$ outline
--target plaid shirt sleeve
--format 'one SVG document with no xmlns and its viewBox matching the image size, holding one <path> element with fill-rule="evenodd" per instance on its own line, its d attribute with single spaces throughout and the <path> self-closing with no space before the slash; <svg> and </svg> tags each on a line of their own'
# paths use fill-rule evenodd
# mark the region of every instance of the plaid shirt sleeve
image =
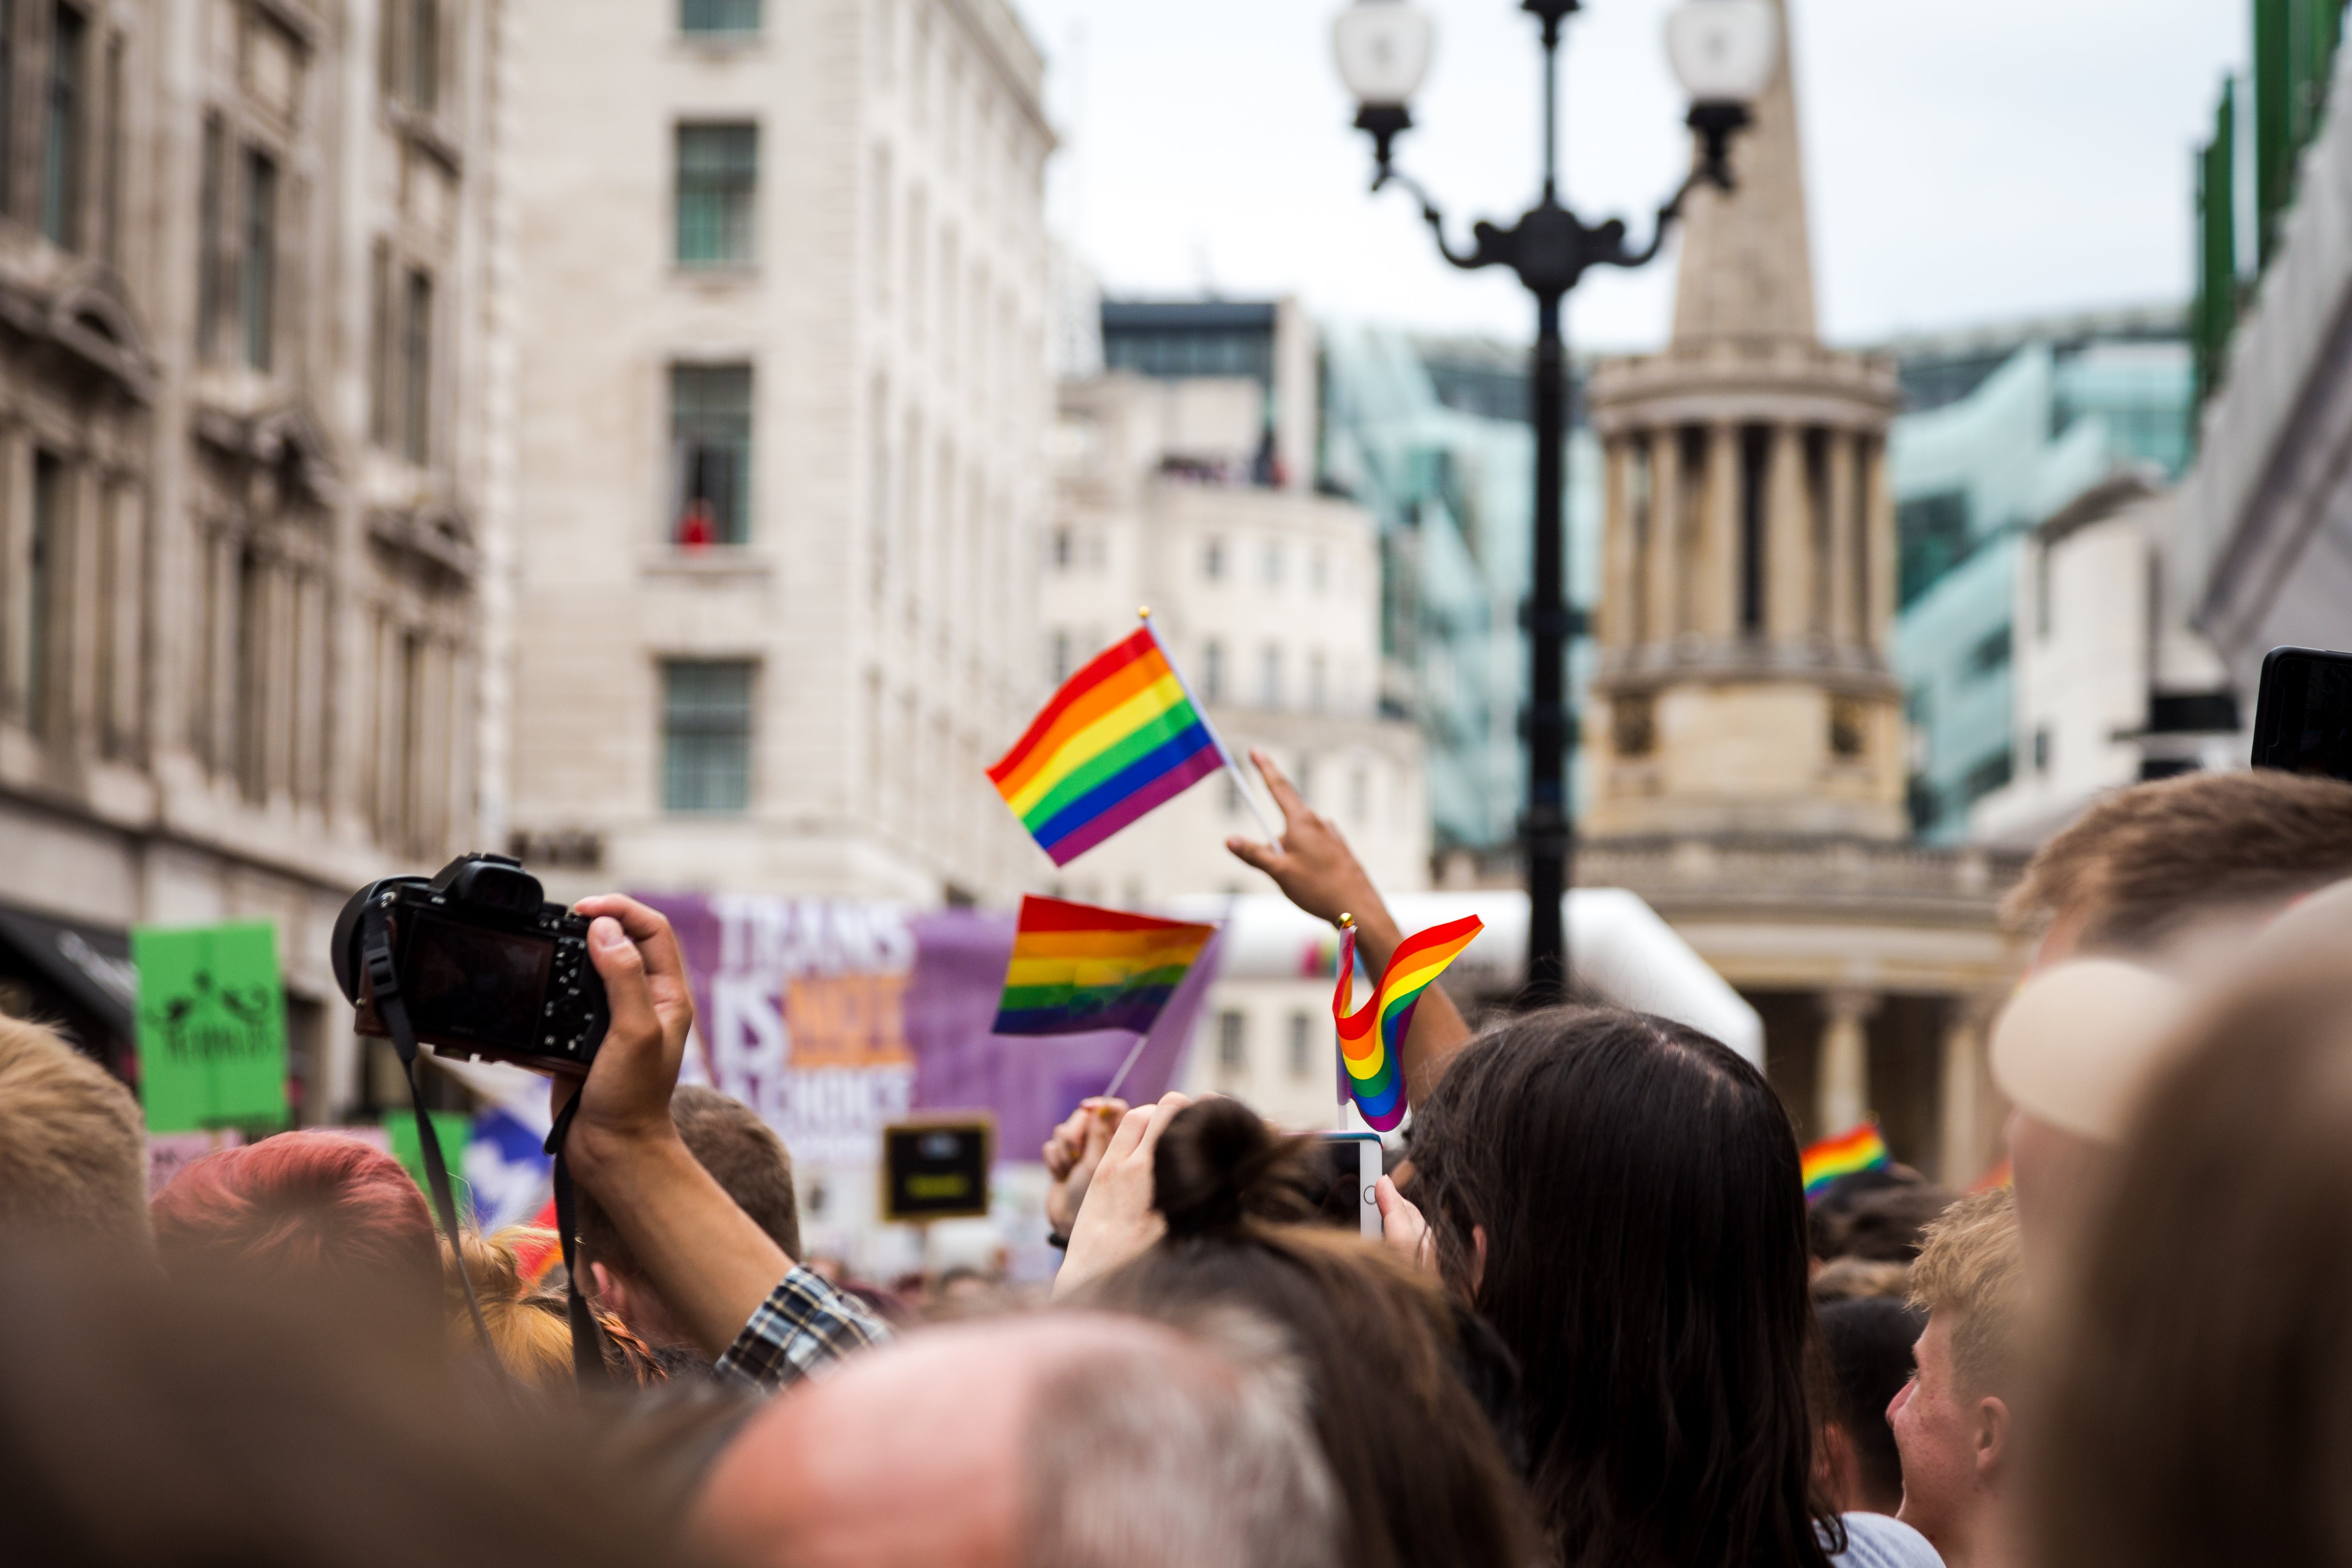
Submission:
<svg viewBox="0 0 2352 1568">
<path fill-rule="evenodd" d="M 848 1353 L 891 1338 L 888 1327 L 816 1273 L 795 1264 L 756 1310 L 715 1367 L 721 1375 L 740 1379 L 764 1392 L 774 1392 L 825 1369 Z"/>
</svg>

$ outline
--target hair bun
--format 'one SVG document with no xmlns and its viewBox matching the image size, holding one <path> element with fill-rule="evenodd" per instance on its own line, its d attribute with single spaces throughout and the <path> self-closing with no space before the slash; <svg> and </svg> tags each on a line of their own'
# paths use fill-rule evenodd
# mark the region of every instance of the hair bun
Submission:
<svg viewBox="0 0 2352 1568">
<path fill-rule="evenodd" d="M 1236 1230 L 1248 1220 L 1297 1221 L 1310 1218 L 1316 1210 L 1311 1139 L 1281 1136 L 1250 1108 L 1228 1098 L 1208 1098 L 1179 1112 L 1164 1129 L 1154 1157 L 1154 1200 L 1172 1238 L 1210 1235 Z"/>
</svg>

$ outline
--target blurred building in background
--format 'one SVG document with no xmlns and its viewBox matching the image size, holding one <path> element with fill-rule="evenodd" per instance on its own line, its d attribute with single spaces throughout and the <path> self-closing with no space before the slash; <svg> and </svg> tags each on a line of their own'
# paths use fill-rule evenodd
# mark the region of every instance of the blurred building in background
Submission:
<svg viewBox="0 0 2352 1568">
<path fill-rule="evenodd" d="M 1809 1139 L 1837 1135 L 1874 1114 L 1898 1157 L 1961 1184 L 1990 1162 L 1999 1124 L 1981 1049 L 1983 1021 L 2013 973 L 2016 959 L 1996 927 L 1996 903 L 2017 862 L 1982 850 L 1942 852 L 1910 844 L 1903 803 L 1907 758 L 1901 689 L 1892 671 L 1898 560 L 1886 431 L 1901 396 L 1891 360 L 1825 350 L 1817 338 L 1793 84 L 1786 63 L 1733 150 L 1738 190 L 1695 194 L 1685 220 L 1673 342 L 1660 354 L 1601 363 L 1589 382 L 1593 424 L 1608 451 L 1599 667 L 1589 733 L 1592 768 L 1577 882 L 1637 892 L 1763 1016 L 1769 1073 Z"/>
<path fill-rule="evenodd" d="M 511 841 L 555 884 L 886 897 L 919 904 L 1009 894 L 1034 879 L 1033 850 L 982 776 L 1043 689 L 1031 601 L 1045 499 L 1047 245 L 1041 219 L 1043 164 L 1054 143 L 1040 104 L 1041 59 L 1004 0 L 815 0 L 788 8 L 754 0 L 521 1 L 507 8 L 530 48 L 520 67 L 506 174 L 514 193 L 517 540 L 509 730 Z"/>
<path fill-rule="evenodd" d="M 1104 375 L 1064 382 L 1055 436 L 1056 483 L 1038 600 L 1042 674 L 1057 682 L 1134 627 L 1142 606 L 1236 756 L 1257 745 L 1270 751 L 1318 811 L 1335 821 L 1382 888 L 1408 891 L 1427 886 L 1431 822 L 1417 727 L 1380 709 L 1381 559 L 1374 524 L 1363 509 L 1312 487 L 1316 385 L 1310 329 L 1289 302 L 1106 302 L 1101 314 Z M 1233 1094 L 1293 1126 L 1328 1123 L 1336 1109 L 1329 977 L 1312 965 L 1288 976 L 1220 980 L 1213 991 L 1182 1084 Z M 1207 780 L 1050 878 L 1054 889 L 1085 901 L 1150 910 L 1182 895 L 1261 893 L 1267 884 L 1223 847 L 1228 836 L 1265 837 L 1230 776 Z M 1262 809 L 1274 809 L 1250 773 Z"/>
<path fill-rule="evenodd" d="M 2126 783 L 2137 774 L 2098 728 L 2136 732 L 2181 717 L 2177 706 L 2151 709 L 2156 674 L 2141 637 L 2126 669 L 2110 667 L 2103 679 L 2136 684 L 2129 716 L 2118 718 L 2114 693 L 2075 708 L 2065 700 L 2074 685 L 2036 686 L 2037 711 L 2026 713 L 2019 644 L 2030 622 L 2039 647 L 2081 629 L 2100 659 L 2120 651 L 2100 628 L 2032 606 L 2022 621 L 2015 611 L 2021 592 L 2032 602 L 2050 559 L 2041 546 L 2115 509 L 2120 497 L 2169 487 L 2186 466 L 2194 368 L 2180 311 L 2134 309 L 1891 342 L 1906 394 L 1906 412 L 1894 424 L 1889 447 L 1899 531 L 1899 616 L 1894 650 L 1914 736 L 1906 802 L 1915 832 L 1932 844 L 1991 834 L 2013 840 L 2040 824 L 2062 821 L 2088 782 Z M 2093 614 L 2127 614 L 2147 623 L 2150 584 L 2146 569 L 2107 584 L 2110 601 Z M 1980 820 L 1974 808 L 2000 795 Z"/>
<path fill-rule="evenodd" d="M 2347 61 L 2335 49 L 2339 6 L 2258 5 L 2252 93 L 2225 93 L 2213 142 L 2203 158 L 2201 284 L 2197 313 L 2202 371 L 2198 455 L 2162 549 L 2168 605 L 2210 639 L 2250 719 L 2263 658 L 2274 646 L 2352 648 L 2352 118 L 2340 110 L 2352 98 Z M 2242 126 L 2254 149 L 2256 232 L 2241 233 L 2235 183 Z M 2302 35 L 2282 26 L 2291 8 L 2312 26 Z"/>
<path fill-rule="evenodd" d="M 214 0 L 205 5 L 64 1 L 0 6 L 0 1007 L 60 1016 L 120 1063 L 132 1028 L 124 928 L 248 918 L 278 923 L 304 1120 L 367 1111 L 388 1086 L 362 1068 L 327 964 L 331 921 L 354 887 L 392 871 L 430 869 L 473 832 L 478 592 L 490 455 L 486 437 L 486 305 L 500 44 L 489 6 L 416 0 L 324 6 L 299 0 Z"/>
</svg>

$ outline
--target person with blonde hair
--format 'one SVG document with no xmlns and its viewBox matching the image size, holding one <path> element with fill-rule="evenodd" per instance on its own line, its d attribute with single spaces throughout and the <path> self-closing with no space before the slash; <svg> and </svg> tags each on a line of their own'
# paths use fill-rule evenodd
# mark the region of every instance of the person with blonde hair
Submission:
<svg viewBox="0 0 2352 1568">
<path fill-rule="evenodd" d="M 2014 1199 L 2005 1188 L 1963 1198 L 1927 1227 L 1921 1254 L 1911 1269 L 1911 1304 L 1929 1314 L 1915 1347 L 1916 1372 L 1887 1409 L 1901 1461 L 1902 1504 L 1896 1517 L 1926 1536 L 1950 1568 L 2004 1568 L 2020 1559 L 2011 1506 L 2018 1468 L 2012 1411 L 2024 1299 L 2024 1271 Z"/>
<path fill-rule="evenodd" d="M 76 1243 L 121 1242 L 143 1248 L 151 1243 L 143 1116 L 127 1087 L 49 1026 L 0 1014 L 0 1232 L 39 1235 Z"/>
<path fill-rule="evenodd" d="M 494 1354 L 509 1373 L 530 1386 L 549 1392 L 570 1389 L 576 1379 L 566 1297 L 524 1278 L 520 1254 L 526 1247 L 537 1251 L 557 1245 L 554 1232 L 530 1226 L 511 1226 L 487 1237 L 469 1231 L 462 1237 L 463 1257 Z M 645 1344 L 612 1314 L 599 1311 L 595 1315 L 604 1336 L 606 1369 L 617 1384 L 641 1386 L 665 1380 L 666 1374 Z M 442 1251 L 452 1337 L 459 1347 L 471 1347 L 478 1342 L 451 1247 L 445 1237 Z"/>
</svg>

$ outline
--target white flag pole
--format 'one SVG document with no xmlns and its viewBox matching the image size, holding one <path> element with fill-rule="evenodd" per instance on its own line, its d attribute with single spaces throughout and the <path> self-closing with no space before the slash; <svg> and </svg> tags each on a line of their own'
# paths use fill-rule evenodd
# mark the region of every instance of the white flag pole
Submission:
<svg viewBox="0 0 2352 1568">
<path fill-rule="evenodd" d="M 1269 841 L 1279 843 L 1282 836 L 1249 789 L 1246 778 L 1214 727 L 1204 706 L 1193 693 L 1173 653 L 1159 639 L 1148 606 L 1139 609 L 1139 619 L 1168 664 L 1181 689 L 1201 721 L 1228 773 Z"/>
</svg>

